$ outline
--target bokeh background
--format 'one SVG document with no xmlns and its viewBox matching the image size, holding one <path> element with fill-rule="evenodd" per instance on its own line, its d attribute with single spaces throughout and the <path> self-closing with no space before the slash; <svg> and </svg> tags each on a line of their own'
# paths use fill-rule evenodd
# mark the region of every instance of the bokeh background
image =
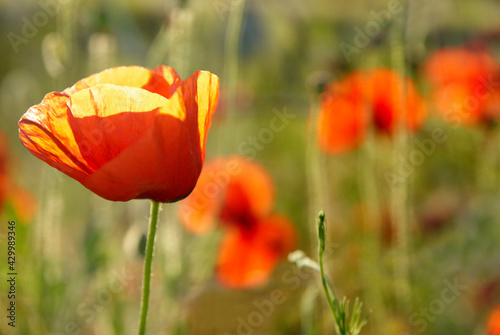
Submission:
<svg viewBox="0 0 500 335">
<path fill-rule="evenodd" d="M 296 247 L 317 260 L 315 226 L 316 214 L 321 208 L 326 211 L 328 235 L 325 265 L 340 297 L 360 298 L 368 324 L 361 334 L 486 334 L 486 318 L 500 300 L 500 144 L 498 126 L 449 126 L 429 104 L 427 120 L 420 131 L 407 137 L 406 156 L 416 148 L 415 140 L 424 141 L 439 127 L 447 136 L 405 179 L 404 188 L 391 188 L 385 176 L 399 167 L 393 138 L 370 138 L 360 148 L 341 155 L 326 155 L 317 148 L 314 119 L 319 106 L 321 84 L 341 78 L 351 71 L 378 66 L 401 69 L 414 80 L 422 96 L 429 97 L 431 88 L 421 69 L 428 55 L 445 46 L 481 45 L 500 61 L 500 4 L 494 0 L 410 0 L 407 10 L 390 16 L 388 24 L 348 58 L 340 46 L 343 42 L 356 47 L 357 32 L 374 20 L 373 13 L 404 5 L 396 0 L 358 1 L 163 0 L 91 1 L 68 0 L 4 1 L 0 1 L 0 129 L 7 139 L 6 171 L 13 186 L 2 206 L 0 233 L 2 279 L 7 273 L 7 220 L 16 220 L 17 312 L 16 329 L 9 328 L 4 314 L 8 303 L 6 280 L 0 286 L 1 334 L 134 334 L 137 326 L 144 242 L 150 202 L 135 200 L 125 204 L 102 200 L 75 181 L 32 156 L 19 142 L 17 122 L 24 112 L 51 91 L 60 91 L 90 74 L 118 65 L 139 65 L 151 68 L 161 64 L 173 66 L 183 79 L 200 68 L 216 74 L 221 78 L 221 96 L 208 138 L 207 160 L 220 155 L 243 154 L 265 167 L 274 180 L 277 192 L 275 210 L 291 218 L 300 236 Z M 319 276 L 311 270 L 298 270 L 284 258 L 264 286 L 236 290 L 223 287 L 214 279 L 214 264 L 221 234 L 218 230 L 202 236 L 190 234 L 180 224 L 175 203 L 162 206 L 155 251 L 148 334 L 334 334 L 334 322 L 321 289 Z M 262 141 L 263 132 L 277 112 L 292 115 L 285 128 Z M 278 288 L 286 299 L 266 314 L 258 308 Z M 404 227 L 394 220 L 404 218 Z"/>
</svg>

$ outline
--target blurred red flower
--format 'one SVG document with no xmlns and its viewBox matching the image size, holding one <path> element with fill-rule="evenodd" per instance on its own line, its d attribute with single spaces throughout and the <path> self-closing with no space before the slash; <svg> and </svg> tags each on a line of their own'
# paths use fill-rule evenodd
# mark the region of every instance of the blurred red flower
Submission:
<svg viewBox="0 0 500 335">
<path fill-rule="evenodd" d="M 36 201 L 30 192 L 16 185 L 12 177 L 9 173 L 9 169 L 8 167 L 10 159 L 7 137 L 0 131 L 0 212 L 4 210 L 8 205 L 17 217 L 22 223 L 26 223 L 30 221 L 35 214 L 36 208 Z"/>
<path fill-rule="evenodd" d="M 487 335 L 500 335 L 500 306 L 498 306 L 492 310 L 489 315 L 486 322 L 486 327 Z"/>
<path fill-rule="evenodd" d="M 145 198 L 161 202 L 172 202 L 183 198 L 189 194 L 194 187 L 201 171 L 205 153 L 205 140 L 218 99 L 218 77 L 208 72 L 197 71 L 183 82 L 173 68 L 161 66 L 151 70 L 136 66 L 110 68 L 79 81 L 72 87 L 60 92 L 53 92 L 46 95 L 41 103 L 30 108 L 19 121 L 19 132 L 21 141 L 32 154 L 78 181 L 87 188 L 105 199 L 116 201 L 126 201 L 139 198 Z"/>
<path fill-rule="evenodd" d="M 377 68 L 370 71 L 356 71 L 349 74 L 341 80 L 328 84 L 322 95 L 320 111 L 318 118 L 318 142 L 322 150 L 331 154 L 340 154 L 356 148 L 365 138 L 368 125 L 372 124 L 378 132 L 392 135 L 401 117 L 405 117 L 407 126 L 410 131 L 416 131 L 421 127 L 425 119 L 426 109 L 425 103 L 419 94 L 413 82 L 409 79 L 404 80 L 397 71 L 381 68 Z"/>
<path fill-rule="evenodd" d="M 492 56 L 484 50 L 475 50 L 459 47 L 455 48 L 441 48 L 430 55 L 424 65 L 424 71 L 433 88 L 432 100 L 437 110 L 447 121 L 469 125 L 497 118 L 500 113 L 498 85 L 495 81 L 498 74 L 498 66 Z"/>
<path fill-rule="evenodd" d="M 225 229 L 218 255 L 216 274 L 218 281 L 225 286 L 235 288 L 251 287 L 263 284 L 267 281 L 271 273 L 278 261 L 286 256 L 292 250 L 296 240 L 296 232 L 294 226 L 286 217 L 272 213 L 272 209 L 274 201 L 274 186 L 271 178 L 263 167 L 240 156 L 234 156 L 227 158 L 218 158 L 213 160 L 205 165 L 195 189 L 187 198 L 180 203 L 179 211 L 182 222 L 187 229 L 196 233 L 203 233 L 212 229 L 218 223 Z"/>
</svg>

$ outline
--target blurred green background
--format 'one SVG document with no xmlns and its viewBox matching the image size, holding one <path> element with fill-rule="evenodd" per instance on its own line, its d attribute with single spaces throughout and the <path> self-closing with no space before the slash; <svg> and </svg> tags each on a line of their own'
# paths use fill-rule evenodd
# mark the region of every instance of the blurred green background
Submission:
<svg viewBox="0 0 500 335">
<path fill-rule="evenodd" d="M 353 45 L 357 31 L 374 19 L 372 14 L 400 1 L 307 1 L 212 0 L 158 1 L 0 0 L 0 129 L 9 140 L 9 171 L 18 186 L 30 191 L 38 203 L 34 218 L 22 220 L 22 206 L 6 204 L 1 216 L 0 236 L 1 254 L 6 256 L 7 220 L 17 220 L 17 328 L 7 326 L 5 307 L 8 303 L 4 278 L 0 287 L 1 334 L 135 334 L 137 326 L 142 268 L 142 248 L 150 202 L 137 200 L 118 204 L 99 198 L 68 177 L 32 156 L 18 141 L 17 122 L 29 107 L 40 102 L 47 92 L 60 91 L 92 73 L 118 65 L 139 65 L 151 68 L 161 64 L 172 65 L 184 79 L 199 68 L 217 74 L 221 80 L 221 97 L 208 138 L 207 159 L 218 155 L 247 154 L 268 169 L 277 186 L 276 211 L 289 216 L 301 234 L 298 247 L 316 260 L 315 213 L 324 208 L 328 221 L 327 268 L 339 296 L 360 297 L 369 320 L 362 334 L 484 334 L 485 318 L 494 305 L 500 303 L 500 156 L 498 127 L 488 132 L 480 128 L 452 127 L 434 115 L 431 107 L 426 125 L 414 138 L 428 140 L 434 128 L 443 128 L 447 138 L 408 178 L 407 201 L 403 210 L 409 224 L 406 248 L 410 294 L 402 297 L 398 291 L 399 272 L 394 267 L 402 251 L 394 235 L 397 224 L 391 220 L 391 190 L 383 175 L 392 168 L 389 158 L 393 149 L 390 139 L 372 140 L 369 158 L 364 147 L 343 156 L 325 156 L 316 149 L 312 119 L 319 100 L 316 90 L 321 82 L 340 78 L 351 70 L 375 66 L 393 67 L 391 32 L 401 27 L 406 73 L 413 78 L 424 96 L 430 90 L 419 69 L 430 52 L 447 45 L 461 45 L 474 39 L 490 38 L 488 47 L 496 59 L 500 60 L 500 2 L 493 0 L 412 0 L 406 15 L 396 15 L 349 62 L 339 46 L 343 42 Z M 247 290 L 228 290 L 218 285 L 212 273 L 221 232 L 200 236 L 188 234 L 179 223 L 175 203 L 162 206 L 155 252 L 148 334 L 334 334 L 334 324 L 315 273 L 305 270 L 297 275 L 295 267 L 283 260 L 266 286 Z M 255 146 L 243 145 L 267 126 L 276 111 L 285 111 L 294 116 L 283 131 L 275 133 L 272 141 Z M 283 290 L 286 300 L 254 326 L 242 326 L 275 289 Z M 7 258 L 0 258 L 1 277 L 6 278 Z M 453 294 L 442 300 L 446 287 Z M 409 150 L 415 147 L 413 138 L 409 140 Z M 448 288 L 459 282 L 455 292 Z"/>
</svg>

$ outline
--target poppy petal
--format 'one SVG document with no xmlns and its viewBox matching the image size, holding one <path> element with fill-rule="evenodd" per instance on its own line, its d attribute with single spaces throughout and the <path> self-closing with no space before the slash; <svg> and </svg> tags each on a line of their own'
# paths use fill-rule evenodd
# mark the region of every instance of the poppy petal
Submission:
<svg viewBox="0 0 500 335">
<path fill-rule="evenodd" d="M 203 154 L 202 158 L 204 160 L 206 136 L 210 127 L 210 123 L 212 116 L 215 111 L 219 97 L 219 82 L 218 77 L 206 71 L 197 71 L 181 83 L 180 89 L 182 92 L 187 111 L 193 114 L 193 118 L 189 122 L 197 123 L 199 135 L 199 141 Z"/>
<path fill-rule="evenodd" d="M 368 78 L 366 90 L 366 94 L 368 102 L 373 108 L 373 121 L 378 131 L 391 135 L 396 128 L 397 124 L 402 117 L 406 118 L 405 123 L 409 130 L 415 131 L 420 128 L 425 119 L 426 113 L 425 104 L 419 94 L 413 82 L 409 78 L 405 81 L 399 73 L 393 70 L 381 68 L 378 68 L 371 71 Z"/>
<path fill-rule="evenodd" d="M 474 87 L 469 84 L 471 83 L 463 82 L 453 82 L 435 89 L 433 96 L 433 101 L 439 113 L 443 115 L 444 118 L 450 121 L 457 121 L 464 124 L 471 125 L 479 121 L 480 117 L 481 117 L 482 101 L 477 100 L 477 104 L 469 106 L 465 104 L 470 96 L 474 96 Z"/>
<path fill-rule="evenodd" d="M 46 95 L 41 103 L 30 108 L 22 117 L 19 122 L 19 133 L 20 139 L 24 146 L 34 155 L 45 162 L 75 179 L 81 182 L 88 174 L 92 172 L 92 169 L 81 156 L 79 147 L 71 130 L 68 119 L 69 109 L 66 104 L 69 98 L 65 93 L 53 92 Z"/>
<path fill-rule="evenodd" d="M 223 238 L 218 255 L 216 275 L 219 282 L 226 287 L 237 288 L 253 287 L 264 284 L 269 278 L 278 261 L 286 256 L 292 249 L 296 241 L 296 233 L 293 225 L 287 218 L 277 215 L 273 215 L 268 218 L 257 223 L 251 231 L 237 228 L 227 230 Z"/>
<path fill-rule="evenodd" d="M 343 96 L 328 96 L 323 99 L 320 112 L 318 116 L 317 138 L 321 149 L 325 152 L 331 154 L 341 154 L 353 149 L 359 145 L 363 140 L 365 136 L 366 126 L 366 118 L 362 102 L 360 100 L 350 99 Z"/>
<path fill-rule="evenodd" d="M 226 193 L 224 205 L 221 211 L 221 218 L 227 222 L 242 224 L 246 222 L 240 222 L 240 218 L 245 217 L 245 212 L 249 212 L 253 218 L 261 218 L 266 217 L 270 214 L 275 198 L 275 188 L 273 180 L 265 169 L 260 165 L 250 161 L 244 157 L 235 155 L 229 158 L 238 168 L 238 172 L 234 173 L 231 177 Z"/>
<path fill-rule="evenodd" d="M 487 317 L 486 326 L 487 335 L 500 335 L 500 306 L 497 306 L 497 307 L 493 309 Z"/>
<path fill-rule="evenodd" d="M 182 120 L 185 109 L 181 93 L 177 92 L 168 100 L 160 96 L 139 89 L 145 100 L 137 99 L 137 107 L 152 107 L 156 104 L 147 105 L 149 98 L 162 98 L 164 104 L 144 113 L 146 120 L 151 118 L 152 124 L 143 134 L 130 145 L 122 150 L 119 154 L 108 161 L 85 180 L 84 185 L 99 195 L 109 200 L 120 201 L 125 201 L 135 198 L 147 198 L 162 202 L 169 202 L 174 201 L 187 195 L 196 183 L 202 165 L 201 152 L 195 130 Z M 109 117 L 110 123 L 116 126 L 113 138 L 117 138 L 127 130 L 135 128 L 129 123 L 138 116 L 133 113 L 125 113 L 125 116 L 118 114 L 115 118 Z"/>
<path fill-rule="evenodd" d="M 486 52 L 481 50 L 471 50 L 461 47 L 456 48 L 442 48 L 432 53 L 426 61 L 424 66 L 424 70 L 427 77 L 433 84 L 439 86 L 448 84 L 454 82 L 477 82 L 478 80 L 487 78 L 488 76 L 497 72 L 497 66 L 494 58 Z"/>
<path fill-rule="evenodd" d="M 273 181 L 263 167 L 255 163 L 250 162 L 247 158 L 235 155 L 227 158 L 217 158 L 205 164 L 197 184 L 192 193 L 180 204 L 179 211 L 182 223 L 188 230 L 197 233 L 203 233 L 212 229 L 220 217 L 226 223 L 241 224 L 241 219 L 247 215 L 257 218 L 268 216 L 273 206 L 275 191 Z"/>
<path fill-rule="evenodd" d="M 126 201 L 136 198 L 147 198 L 162 202 L 170 202 L 183 198 L 194 188 L 204 160 L 206 136 L 218 97 L 218 77 L 207 72 L 197 71 L 183 83 L 172 68 L 161 66 L 151 71 L 142 67 L 132 66 L 109 69 L 84 79 L 62 93 L 54 92 L 46 96 L 41 104 L 32 107 L 21 119 L 19 123 L 21 141 L 34 155 L 72 177 L 97 194 L 109 200 Z"/>
<path fill-rule="evenodd" d="M 179 216 L 184 227 L 189 231 L 199 234 L 207 233 L 215 227 L 225 194 L 225 190 L 231 178 L 233 167 L 230 163 L 221 158 L 218 158 L 204 164 L 202 171 L 199 177 L 195 188 L 188 197 L 179 203 Z"/>
<path fill-rule="evenodd" d="M 155 94 L 143 89 L 137 88 L 104 84 L 81 90 L 71 96 L 68 105 L 70 109 L 69 122 L 83 158 L 94 171 L 118 155 L 144 135 L 151 127 L 157 114 L 168 114 L 182 121 L 186 117 L 180 99 L 166 99 L 160 95 Z"/>
<path fill-rule="evenodd" d="M 138 88 L 142 88 L 151 92 L 159 94 L 168 99 L 172 93 L 171 86 L 175 83 L 176 86 L 181 80 L 177 73 L 172 68 L 165 66 L 158 67 L 152 71 L 148 69 L 138 66 L 122 66 L 108 69 L 90 76 L 77 82 L 72 87 L 65 90 L 64 93 L 71 95 L 81 90 L 101 84 L 111 84 Z"/>
</svg>

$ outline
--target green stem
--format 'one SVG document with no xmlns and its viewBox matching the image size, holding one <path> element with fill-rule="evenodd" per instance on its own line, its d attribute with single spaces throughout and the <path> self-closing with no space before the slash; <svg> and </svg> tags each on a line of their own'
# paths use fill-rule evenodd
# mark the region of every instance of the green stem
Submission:
<svg viewBox="0 0 500 335">
<path fill-rule="evenodd" d="M 391 210 L 392 222 L 396 227 L 396 247 L 397 251 L 394 257 L 394 261 L 395 291 L 399 307 L 407 310 L 411 301 L 411 288 L 409 282 L 409 219 L 408 215 L 409 211 L 409 196 L 408 191 L 409 181 L 407 177 L 401 182 L 394 186 L 391 190 Z M 406 16 L 408 12 L 408 0 L 403 1 L 403 12 L 395 19 L 391 34 L 390 49 L 391 47 L 391 59 L 394 69 L 400 74 L 402 78 L 406 78 L 405 47 Z M 402 104 L 403 116 L 399 118 L 394 137 L 394 146 L 392 152 L 392 161 L 393 167 L 397 167 L 399 157 L 408 157 L 409 150 L 408 137 L 406 126 L 408 116 L 405 104 L 406 98 L 406 88 L 404 83 L 404 96 Z"/>
<path fill-rule="evenodd" d="M 335 305 L 338 305 L 338 301 L 334 292 L 332 290 L 333 297 L 333 301 L 330 293 L 329 286 L 326 279 L 323 266 L 322 255 L 323 254 L 320 250 L 320 254 L 319 261 L 320 271 L 323 288 L 325 292 L 328 303 L 330 308 L 333 313 L 335 319 L 338 326 L 340 326 L 341 322 L 338 317 L 336 311 L 339 309 L 335 306 L 334 305 L 334 300 L 336 303 Z"/>
<path fill-rule="evenodd" d="M 325 214 L 322 210 L 318 215 L 318 238 L 319 242 L 318 251 L 318 258 L 319 266 L 323 288 L 330 308 L 336 321 L 338 328 L 339 334 L 345 334 L 345 323 L 344 325 L 345 318 L 341 309 L 340 304 L 331 284 L 327 279 L 324 272 L 323 259 L 323 254 L 325 249 L 326 239 Z M 333 300 L 330 294 L 330 289 L 333 296 Z"/>
<path fill-rule="evenodd" d="M 159 202 L 151 201 L 151 212 L 150 217 L 145 255 L 144 271 L 140 313 L 140 319 L 138 335 L 145 335 L 146 324 L 148 311 L 149 295 L 150 291 L 151 271 L 152 260 L 154 248 L 154 243 L 157 224 L 158 218 L 159 206 L 160 206 Z"/>
<path fill-rule="evenodd" d="M 361 233 L 361 279 L 363 284 L 363 288 L 366 292 L 366 300 L 369 306 L 378 312 L 373 315 L 375 329 L 379 329 L 385 323 L 385 309 L 383 301 L 382 275 L 383 271 L 381 257 L 380 246 L 380 241 L 382 225 L 381 220 L 382 214 L 380 208 L 380 197 L 375 175 L 377 164 L 376 158 L 378 153 L 373 132 L 370 132 L 364 147 L 361 152 L 361 156 L 359 160 L 360 166 L 359 181 L 361 193 L 363 196 L 363 229 Z"/>
<path fill-rule="evenodd" d="M 224 129 L 219 136 L 219 144 L 222 148 L 225 143 L 232 143 L 234 140 L 238 130 L 237 130 L 235 118 L 237 105 L 237 98 L 239 67 L 239 51 L 240 39 L 245 9 L 245 0 L 240 0 L 237 5 L 229 11 L 229 15 L 226 27 L 224 45 L 224 64 L 223 75 L 226 88 L 227 114 L 224 123 Z"/>
</svg>

